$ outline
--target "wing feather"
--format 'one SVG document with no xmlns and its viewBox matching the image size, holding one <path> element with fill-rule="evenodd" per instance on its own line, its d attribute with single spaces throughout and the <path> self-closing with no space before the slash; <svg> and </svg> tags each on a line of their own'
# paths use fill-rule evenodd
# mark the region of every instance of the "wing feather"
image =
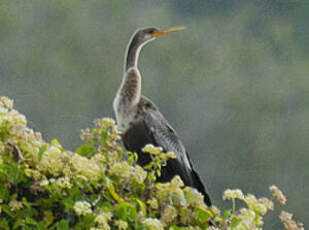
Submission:
<svg viewBox="0 0 309 230">
<path fill-rule="evenodd" d="M 191 163 L 188 157 L 184 146 L 180 139 L 178 137 L 176 133 L 163 116 L 159 111 L 158 111 L 151 110 L 146 112 L 145 121 L 146 126 L 149 130 L 151 134 L 151 135 L 157 144 L 159 146 L 163 147 L 165 151 L 171 151 L 175 154 L 177 159 L 186 167 L 191 170 Z"/>
<path fill-rule="evenodd" d="M 200 192 L 204 195 L 204 200 L 207 205 L 211 206 L 210 198 L 205 189 L 205 187 L 197 172 L 194 169 L 188 154 L 187 153 L 183 144 L 178 137 L 176 133 L 163 116 L 158 110 L 146 110 L 145 123 L 146 129 L 148 129 L 150 135 L 157 145 L 163 147 L 165 151 L 171 151 L 175 153 L 176 157 L 176 162 L 170 164 L 166 167 L 171 167 L 169 170 L 180 173 L 178 174 L 184 181 L 187 186 L 191 186 L 196 188 Z M 182 169 L 177 168 L 181 165 Z"/>
</svg>

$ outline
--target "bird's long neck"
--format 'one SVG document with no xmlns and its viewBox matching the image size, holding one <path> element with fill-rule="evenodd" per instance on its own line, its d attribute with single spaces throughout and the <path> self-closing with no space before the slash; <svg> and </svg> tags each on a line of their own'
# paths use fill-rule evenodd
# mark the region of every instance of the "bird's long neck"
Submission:
<svg viewBox="0 0 309 230">
<path fill-rule="evenodd" d="M 139 40 L 137 34 L 135 34 L 132 38 L 127 48 L 127 51 L 125 61 L 124 77 L 119 92 L 122 96 L 122 100 L 125 101 L 128 106 L 134 104 L 138 102 L 141 95 L 141 76 L 137 67 L 138 58 L 142 47 L 145 43 L 146 42 Z"/>
<path fill-rule="evenodd" d="M 137 65 L 140 52 L 141 49 L 145 43 L 138 40 L 136 36 L 134 36 L 131 40 L 127 49 L 127 51 L 125 61 L 125 72 L 129 70 L 129 69 L 133 67 L 137 68 Z"/>
<path fill-rule="evenodd" d="M 125 64 L 124 75 L 122 83 L 118 92 L 118 96 L 121 101 L 128 106 L 135 104 L 139 101 L 141 94 L 141 76 L 137 67 L 138 58 L 140 53 L 141 48 L 147 43 L 139 38 L 137 34 L 135 34 L 132 38 L 127 48 L 125 59 Z"/>
<path fill-rule="evenodd" d="M 141 95 L 141 76 L 137 67 L 138 56 L 143 45 L 137 38 L 138 37 L 134 36 L 128 46 L 126 55 L 125 59 L 124 74 L 122 82 L 120 87 L 114 100 L 114 108 L 116 115 L 118 123 L 126 127 L 130 121 L 129 119 L 130 115 L 138 103 L 140 99 Z"/>
</svg>

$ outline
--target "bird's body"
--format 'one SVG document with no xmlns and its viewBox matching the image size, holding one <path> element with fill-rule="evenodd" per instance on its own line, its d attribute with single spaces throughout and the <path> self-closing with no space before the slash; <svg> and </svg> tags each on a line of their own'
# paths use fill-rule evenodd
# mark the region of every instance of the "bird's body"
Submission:
<svg viewBox="0 0 309 230">
<path fill-rule="evenodd" d="M 123 81 L 116 95 L 114 102 L 114 108 L 119 128 L 122 134 L 122 139 L 127 149 L 138 154 L 138 159 L 137 163 L 142 166 L 146 164 L 151 160 L 150 155 L 143 152 L 142 149 L 146 144 L 152 144 L 155 146 L 161 146 L 166 151 L 173 151 L 177 158 L 168 160 L 167 165 L 161 168 L 161 175 L 158 181 L 163 182 L 170 181 L 174 176 L 179 175 L 186 186 L 190 186 L 195 188 L 204 195 L 204 201 L 207 206 L 211 206 L 211 201 L 199 176 L 194 169 L 183 144 L 175 132 L 153 102 L 141 94 L 141 76 L 137 67 L 138 56 L 142 46 L 148 42 L 164 34 L 179 31 L 174 29 L 160 31 L 154 28 L 138 30 L 133 36 L 129 44 L 125 61 L 125 68 Z"/>
</svg>

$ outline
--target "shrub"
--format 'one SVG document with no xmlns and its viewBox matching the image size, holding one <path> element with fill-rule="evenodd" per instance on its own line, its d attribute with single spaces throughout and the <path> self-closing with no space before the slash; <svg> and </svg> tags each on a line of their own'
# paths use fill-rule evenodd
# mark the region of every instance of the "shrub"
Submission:
<svg viewBox="0 0 309 230">
<path fill-rule="evenodd" d="M 190 187 L 185 187 L 180 178 L 176 176 L 170 183 L 157 183 L 156 179 L 160 174 L 160 169 L 168 159 L 174 157 L 174 153 L 163 153 L 161 148 L 148 145 L 144 148 L 145 153 L 151 154 L 153 161 L 143 168 L 136 164 L 137 155 L 123 150 L 119 143 L 120 138 L 114 121 L 106 118 L 95 120 L 93 129 L 82 130 L 81 137 L 84 142 L 82 146 L 78 147 L 75 153 L 64 149 L 56 139 L 49 142 L 43 140 L 41 134 L 27 127 L 27 121 L 25 117 L 13 108 L 12 100 L 2 96 L 0 105 L 0 229 L 89 229 L 93 230 L 100 229 L 143 229 L 156 230 L 167 229 L 174 230 L 191 229 L 215 229 L 208 226 L 209 218 L 213 219 L 220 229 L 262 229 L 264 216 L 274 207 L 273 201 L 267 198 L 257 198 L 252 194 L 244 195 L 241 190 L 226 190 L 222 198 L 232 200 L 232 209 L 221 212 L 214 206 L 209 209 L 204 205 L 202 195 Z M 286 212 L 282 212 L 280 218 L 283 222 L 286 229 L 303 229 L 302 225 L 292 220 L 292 215 Z M 285 203 L 286 199 L 277 186 L 271 186 L 271 192 L 280 202 Z M 240 200 L 247 206 L 236 211 L 235 200 Z"/>
</svg>

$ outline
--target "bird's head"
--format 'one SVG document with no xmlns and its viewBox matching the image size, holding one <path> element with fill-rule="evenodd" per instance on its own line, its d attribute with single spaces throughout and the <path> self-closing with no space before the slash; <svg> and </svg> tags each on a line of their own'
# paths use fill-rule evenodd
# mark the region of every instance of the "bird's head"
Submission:
<svg viewBox="0 0 309 230">
<path fill-rule="evenodd" d="M 177 32 L 186 28 L 183 27 L 173 27 L 175 28 L 171 28 L 163 30 L 162 30 L 155 28 L 148 28 L 140 29 L 136 32 L 134 37 L 140 42 L 138 43 L 145 43 L 149 41 L 153 40 L 161 36 L 176 32 Z"/>
<path fill-rule="evenodd" d="M 164 30 L 160 30 L 156 28 L 146 28 L 137 30 L 133 35 L 127 47 L 127 54 L 125 60 L 125 71 L 132 67 L 137 67 L 137 63 L 139 55 L 140 52 L 143 46 L 149 42 L 161 36 L 176 32 L 185 29 L 184 27 L 175 27 L 173 28 L 166 29 Z"/>
</svg>

